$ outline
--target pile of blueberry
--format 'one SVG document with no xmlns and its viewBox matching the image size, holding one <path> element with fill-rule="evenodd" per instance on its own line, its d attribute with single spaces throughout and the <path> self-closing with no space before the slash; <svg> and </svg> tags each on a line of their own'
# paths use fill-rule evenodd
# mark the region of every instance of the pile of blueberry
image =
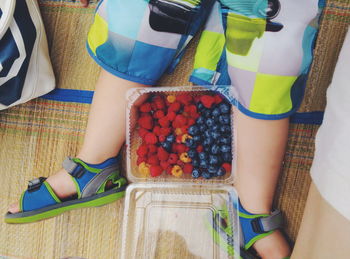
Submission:
<svg viewBox="0 0 350 259">
<path fill-rule="evenodd" d="M 195 124 L 189 127 L 188 134 L 193 138 L 188 138 L 185 144 L 191 149 L 187 152 L 193 166 L 192 175 L 195 178 L 201 177 L 208 179 L 219 176 L 222 176 L 231 171 L 232 153 L 231 147 L 232 143 L 231 128 L 231 105 L 224 99 L 219 103 L 213 103 L 211 106 L 205 105 L 200 101 L 196 105 L 201 116 L 196 120 Z"/>
</svg>

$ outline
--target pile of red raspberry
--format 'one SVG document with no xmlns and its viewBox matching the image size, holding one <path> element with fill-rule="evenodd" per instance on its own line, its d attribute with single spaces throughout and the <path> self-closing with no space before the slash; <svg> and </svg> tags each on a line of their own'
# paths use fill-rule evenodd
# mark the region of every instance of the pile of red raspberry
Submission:
<svg viewBox="0 0 350 259">
<path fill-rule="evenodd" d="M 198 103 L 209 109 L 217 104 L 222 103 L 223 99 L 219 94 L 210 95 L 192 96 L 187 93 L 182 93 L 177 95 L 153 94 L 138 108 L 139 113 L 138 126 L 138 134 L 142 139 L 142 143 L 137 150 L 137 164 L 139 169 L 139 173 L 144 177 L 155 177 L 160 176 L 163 172 L 176 177 L 180 177 L 184 174 L 192 174 L 194 168 L 191 162 L 191 159 L 187 152 L 191 149 L 187 144 L 188 140 L 194 137 L 188 133 L 189 128 L 196 124 L 197 119 L 202 115 L 198 108 Z M 199 145 L 196 148 L 196 152 L 203 152 L 203 146 Z"/>
</svg>

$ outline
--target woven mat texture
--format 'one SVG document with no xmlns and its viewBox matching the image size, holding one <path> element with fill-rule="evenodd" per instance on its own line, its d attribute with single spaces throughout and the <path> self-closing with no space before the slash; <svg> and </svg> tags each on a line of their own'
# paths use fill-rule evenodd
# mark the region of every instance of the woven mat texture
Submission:
<svg viewBox="0 0 350 259">
<path fill-rule="evenodd" d="M 75 155 L 81 146 L 90 104 L 70 103 L 38 99 L 25 104 L 0 112 L 0 173 L 1 177 L 0 208 L 1 213 L 5 214 L 8 205 L 18 199 L 21 193 L 26 187 L 27 181 L 36 177 L 50 175 L 60 168 L 60 164 L 67 155 Z M 46 221 L 24 225 L 7 225 L 0 220 L 0 258 L 62 258 L 71 257 L 96 258 L 117 258 L 120 250 L 121 228 L 123 205 L 123 199 L 103 207 L 72 211 Z M 51 56 L 59 88 L 87 90 L 93 90 L 100 68 L 89 58 L 85 48 L 85 40 L 88 29 L 92 21 L 95 3 L 86 9 L 80 7 L 80 3 L 70 0 L 39 0 L 40 5 L 48 36 Z M 290 137 L 275 202 L 276 206 L 283 210 L 287 219 L 286 231 L 293 241 L 296 237 L 304 208 L 310 181 L 309 172 L 314 150 L 314 139 L 318 126 L 314 125 L 292 124 L 290 131 Z M 350 19 L 350 0 L 330 0 L 326 8 L 315 51 L 315 58 L 309 80 L 304 102 L 300 110 L 304 112 L 324 110 L 325 105 L 325 91 L 330 82 L 334 68 Z M 188 85 L 187 79 L 193 64 L 193 56 L 197 38 L 191 43 L 183 60 L 173 75 L 165 76 L 159 84 L 168 86 Z"/>
</svg>

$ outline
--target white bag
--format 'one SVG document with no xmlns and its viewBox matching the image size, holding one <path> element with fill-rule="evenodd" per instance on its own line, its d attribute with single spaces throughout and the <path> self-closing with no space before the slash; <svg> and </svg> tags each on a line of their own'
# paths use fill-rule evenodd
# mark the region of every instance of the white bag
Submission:
<svg viewBox="0 0 350 259">
<path fill-rule="evenodd" d="M 49 55 L 46 36 L 38 5 L 36 0 L 0 0 L 0 110 L 25 102 L 49 92 L 55 88 L 55 80 Z"/>
</svg>

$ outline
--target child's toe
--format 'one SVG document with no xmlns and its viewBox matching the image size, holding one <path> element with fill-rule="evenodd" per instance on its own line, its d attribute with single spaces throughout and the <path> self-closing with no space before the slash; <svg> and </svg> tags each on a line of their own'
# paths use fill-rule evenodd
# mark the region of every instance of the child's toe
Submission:
<svg viewBox="0 0 350 259">
<path fill-rule="evenodd" d="M 18 203 L 14 203 L 10 205 L 8 211 L 8 212 L 13 213 L 11 214 L 18 213 L 20 211 L 19 206 L 19 204 Z"/>
</svg>

